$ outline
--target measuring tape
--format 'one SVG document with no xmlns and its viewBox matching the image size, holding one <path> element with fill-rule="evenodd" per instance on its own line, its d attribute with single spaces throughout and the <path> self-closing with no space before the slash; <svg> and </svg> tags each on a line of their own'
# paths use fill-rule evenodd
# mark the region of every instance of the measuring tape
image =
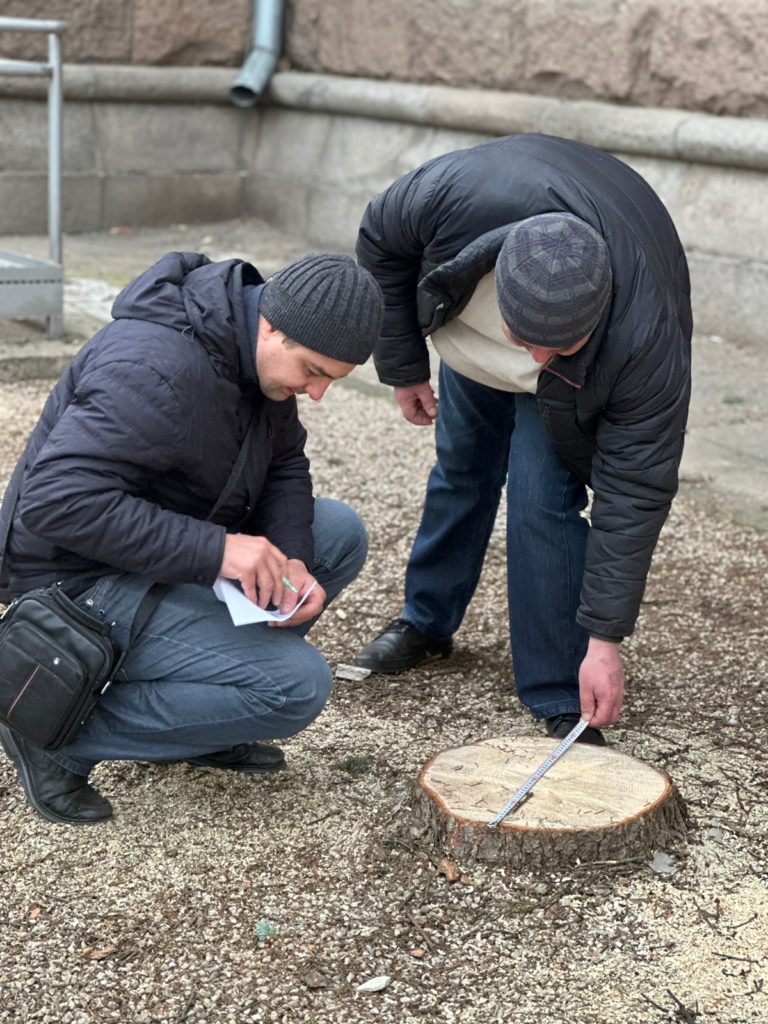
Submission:
<svg viewBox="0 0 768 1024">
<path fill-rule="evenodd" d="M 487 824 L 487 828 L 496 828 L 509 814 L 513 810 L 526 799 L 535 785 L 567 751 L 589 724 L 589 720 L 582 718 L 561 742 L 533 773 L 494 817 Z"/>
</svg>

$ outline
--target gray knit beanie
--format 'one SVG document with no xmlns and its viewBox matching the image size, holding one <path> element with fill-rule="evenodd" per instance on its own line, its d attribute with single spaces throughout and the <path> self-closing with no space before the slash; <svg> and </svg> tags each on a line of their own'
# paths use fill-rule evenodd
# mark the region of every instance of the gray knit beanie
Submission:
<svg viewBox="0 0 768 1024">
<path fill-rule="evenodd" d="M 322 252 L 310 254 L 284 268 L 267 281 L 261 296 L 260 311 L 270 323 L 289 339 L 324 355 L 347 363 L 362 364 L 369 358 L 379 337 L 383 312 L 383 295 L 373 276 L 350 257 L 342 254 Z"/>
<path fill-rule="evenodd" d="M 560 349 L 569 347 L 593 330 L 610 300 L 612 285 L 610 254 L 602 236 L 584 221 L 569 213 L 547 213 L 520 221 L 511 228 L 498 256 L 495 275 L 498 301 L 504 322 L 516 338 L 529 344 Z"/>
</svg>

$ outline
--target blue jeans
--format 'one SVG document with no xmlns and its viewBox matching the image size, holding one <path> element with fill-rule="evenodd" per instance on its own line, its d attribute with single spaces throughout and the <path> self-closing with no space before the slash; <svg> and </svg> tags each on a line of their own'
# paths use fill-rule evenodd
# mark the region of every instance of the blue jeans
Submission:
<svg viewBox="0 0 768 1024">
<path fill-rule="evenodd" d="M 517 695 L 536 718 L 579 711 L 578 672 L 589 638 L 575 618 L 581 589 L 588 524 L 580 514 L 587 502 L 586 488 L 562 461 L 546 431 L 535 396 L 498 390 L 473 382 L 441 364 L 439 413 L 436 428 L 437 461 L 429 476 L 424 510 L 407 568 L 405 602 L 402 617 L 424 633 L 448 637 L 459 627 L 478 581 L 505 480 L 507 484 L 507 559 L 509 628 Z"/>
<path fill-rule="evenodd" d="M 319 652 L 303 638 L 312 622 L 292 629 L 256 624 L 234 627 L 227 609 L 210 587 L 184 583 L 170 588 L 128 654 L 123 666 L 125 680 L 115 681 L 73 742 L 51 756 L 63 767 L 85 776 L 101 760 L 177 760 L 227 749 L 237 744 L 289 736 L 308 726 L 322 710 L 329 696 L 332 680 L 330 668 Z M 341 502 L 316 498 L 314 527 L 315 563 L 310 569 L 331 600 L 360 572 L 367 554 L 367 534 L 357 514 Z M 81 607 L 90 598 L 89 610 L 114 622 L 112 637 L 122 650 L 127 646 L 131 623 L 150 581 L 121 573 L 107 576 L 77 598 Z"/>
</svg>

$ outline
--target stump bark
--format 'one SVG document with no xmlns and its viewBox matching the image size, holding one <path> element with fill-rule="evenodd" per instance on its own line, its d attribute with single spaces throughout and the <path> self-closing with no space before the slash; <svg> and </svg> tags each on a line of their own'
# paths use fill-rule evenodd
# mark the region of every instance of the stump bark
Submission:
<svg viewBox="0 0 768 1024">
<path fill-rule="evenodd" d="M 461 860 L 508 864 L 521 870 L 570 866 L 577 862 L 629 861 L 650 858 L 656 849 L 667 849 L 685 838 L 686 809 L 678 792 L 667 775 L 614 748 L 575 743 L 536 785 L 530 797 L 493 830 L 486 825 L 547 757 L 559 741 L 541 737 L 500 737 L 445 751 L 434 756 L 421 771 L 417 787 L 416 812 L 430 828 L 436 841 Z"/>
</svg>

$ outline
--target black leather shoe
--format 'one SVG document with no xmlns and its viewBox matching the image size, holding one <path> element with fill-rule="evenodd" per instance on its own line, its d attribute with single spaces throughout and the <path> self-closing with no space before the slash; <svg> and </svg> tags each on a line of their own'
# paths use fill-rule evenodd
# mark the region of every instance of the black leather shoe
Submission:
<svg viewBox="0 0 768 1024">
<path fill-rule="evenodd" d="M 452 650 L 452 638 L 431 636 L 420 632 L 404 619 L 395 619 L 367 646 L 354 658 L 354 664 L 382 674 L 397 674 L 415 667 L 425 661 L 448 657 Z"/>
<path fill-rule="evenodd" d="M 560 739 L 565 738 L 580 720 L 580 715 L 576 713 L 566 713 L 545 719 L 545 726 L 548 736 Z M 605 738 L 599 729 L 588 727 L 579 735 L 576 742 L 600 746 L 607 746 Z"/>
<path fill-rule="evenodd" d="M 112 806 L 88 782 L 86 777 L 72 772 L 60 766 L 48 756 L 46 752 L 29 744 L 4 724 L 0 723 L 0 742 L 14 765 L 28 801 L 41 816 L 52 822 L 79 825 L 96 823 L 112 817 Z"/>
<path fill-rule="evenodd" d="M 227 750 L 185 759 L 187 763 L 197 766 L 225 769 L 246 773 L 264 773 L 276 771 L 282 768 L 285 763 L 285 757 L 282 749 L 274 745 L 255 742 L 251 744 L 241 744 Z"/>
</svg>

